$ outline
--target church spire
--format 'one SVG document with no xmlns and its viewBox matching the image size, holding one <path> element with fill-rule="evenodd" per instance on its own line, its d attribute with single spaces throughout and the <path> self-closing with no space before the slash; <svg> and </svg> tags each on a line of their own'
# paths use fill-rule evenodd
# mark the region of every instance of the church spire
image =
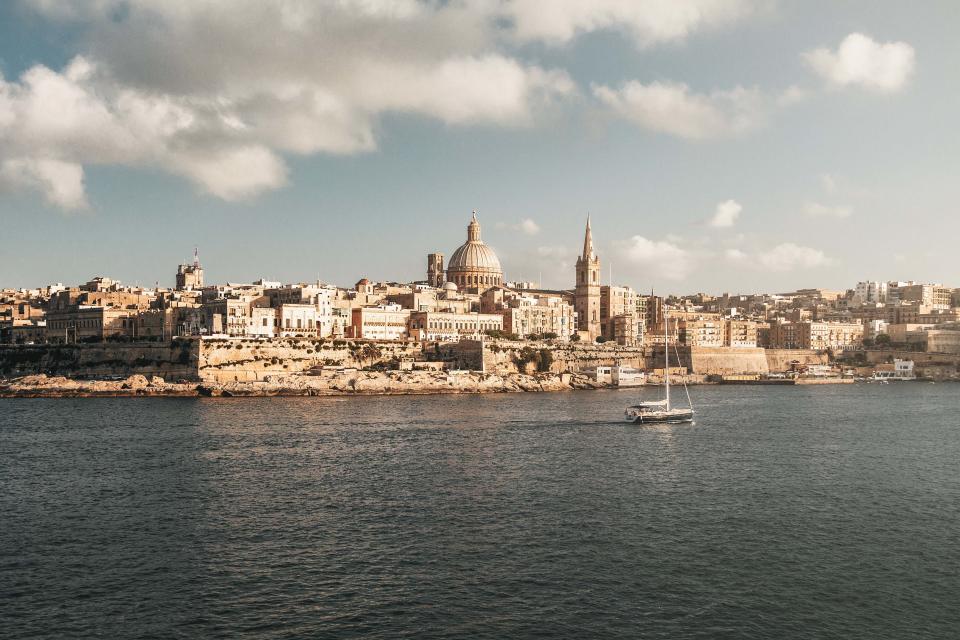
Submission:
<svg viewBox="0 0 960 640">
<path fill-rule="evenodd" d="M 583 254 L 582 256 L 584 260 L 592 260 L 594 257 L 594 250 L 592 238 L 590 215 L 588 213 L 584 243 Z"/>
</svg>

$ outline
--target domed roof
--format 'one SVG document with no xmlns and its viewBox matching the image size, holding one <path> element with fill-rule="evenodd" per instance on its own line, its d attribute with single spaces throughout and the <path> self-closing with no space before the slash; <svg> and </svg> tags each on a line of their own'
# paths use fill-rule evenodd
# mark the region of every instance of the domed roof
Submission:
<svg viewBox="0 0 960 640">
<path fill-rule="evenodd" d="M 458 288 L 456 284 L 448 281 L 449 282 L 444 283 L 442 287 L 444 291 L 451 291 L 455 292 L 459 289 Z"/>
<path fill-rule="evenodd" d="M 500 262 L 494 251 L 480 239 L 480 225 L 474 212 L 473 217 L 468 227 L 468 240 L 453 252 L 448 263 L 448 271 L 484 271 L 502 273 Z"/>
</svg>

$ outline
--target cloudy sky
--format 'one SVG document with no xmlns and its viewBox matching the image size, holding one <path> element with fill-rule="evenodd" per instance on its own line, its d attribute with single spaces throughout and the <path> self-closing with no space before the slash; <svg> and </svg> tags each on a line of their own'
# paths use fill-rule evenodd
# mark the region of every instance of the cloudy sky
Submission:
<svg viewBox="0 0 960 640">
<path fill-rule="evenodd" d="M 0 11 L 0 286 L 34 286 L 59 281 L 73 284 L 102 273 L 130 283 L 171 285 L 175 266 L 199 247 L 209 280 L 321 280 L 346 285 L 362 277 L 403 280 L 423 278 L 428 251 L 450 252 L 463 241 L 471 209 L 478 209 L 485 240 L 498 251 L 508 279 L 538 280 L 551 287 L 572 286 L 572 265 L 589 211 L 606 279 L 662 292 L 785 290 L 807 286 L 845 288 L 862 279 L 915 279 L 960 284 L 955 256 L 960 188 L 960 48 L 955 44 L 960 2 L 856 2 L 764 0 L 338 0 L 9 0 Z"/>
</svg>

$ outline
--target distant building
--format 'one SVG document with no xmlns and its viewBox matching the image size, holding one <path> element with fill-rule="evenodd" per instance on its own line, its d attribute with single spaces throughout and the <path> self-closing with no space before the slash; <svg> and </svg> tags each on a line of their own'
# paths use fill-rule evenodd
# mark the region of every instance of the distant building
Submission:
<svg viewBox="0 0 960 640">
<path fill-rule="evenodd" d="M 750 320 L 740 320 L 730 319 L 724 321 L 724 333 L 723 346 L 737 348 L 753 348 L 758 346 L 758 323 Z"/>
<path fill-rule="evenodd" d="M 456 341 L 462 339 L 480 339 L 487 331 L 500 331 L 504 329 L 503 317 L 498 314 L 468 313 L 454 313 L 423 311 L 412 311 L 409 317 L 409 334 L 412 339 L 423 341 Z"/>
<path fill-rule="evenodd" d="M 865 281 L 863 282 L 858 282 L 855 288 L 852 301 L 855 306 L 858 306 L 870 303 L 886 303 L 888 295 L 888 283 L 881 281 Z"/>
<path fill-rule="evenodd" d="M 481 298 L 481 310 L 486 313 L 499 313 L 503 319 L 503 330 L 508 333 L 516 333 L 519 337 L 553 335 L 562 340 L 568 340 L 576 330 L 576 313 L 568 295 L 561 292 L 538 291 L 527 289 L 519 291 L 499 287 L 495 287 L 486 291 Z"/>
<path fill-rule="evenodd" d="M 680 319 L 678 329 L 679 340 L 683 345 L 694 347 L 723 347 L 725 336 L 725 323 L 722 319 L 710 319 Z"/>
<path fill-rule="evenodd" d="M 861 323 L 826 322 L 806 321 L 798 322 L 772 323 L 770 330 L 770 347 L 782 349 L 804 349 L 821 351 L 832 350 L 858 349 L 862 347 L 864 328 Z"/>
<path fill-rule="evenodd" d="M 428 263 L 427 272 L 427 282 L 431 287 L 440 288 L 445 283 L 444 270 L 444 255 L 441 253 L 429 253 L 427 259 Z"/>
<path fill-rule="evenodd" d="M 890 283 L 889 289 L 890 299 L 895 302 L 906 303 L 916 303 L 920 305 L 936 309 L 947 309 L 951 307 L 953 298 L 953 289 L 937 284 L 926 284 L 911 282 Z"/>
<path fill-rule="evenodd" d="M 578 319 L 578 330 L 584 333 L 589 340 L 593 341 L 602 334 L 600 310 L 601 291 L 600 276 L 600 261 L 594 250 L 590 220 L 588 215 L 585 233 L 583 251 L 581 256 L 577 259 L 576 268 L 575 307 Z"/>
<path fill-rule="evenodd" d="M 600 313 L 601 335 L 609 341 L 614 341 L 620 345 L 632 346 L 642 342 L 646 313 L 638 313 L 640 295 L 630 287 L 621 287 L 608 285 L 600 287 Z"/>
<path fill-rule="evenodd" d="M 192 264 L 179 264 L 176 276 L 176 290 L 185 290 L 202 289 L 204 285 L 203 270 L 200 264 L 197 250 L 195 247 L 194 260 Z"/>
<path fill-rule="evenodd" d="M 411 312 L 395 304 L 388 304 L 375 307 L 364 307 L 352 309 L 352 323 L 347 329 L 347 337 L 356 338 L 382 340 L 406 340 L 408 336 L 408 326 Z"/>
</svg>

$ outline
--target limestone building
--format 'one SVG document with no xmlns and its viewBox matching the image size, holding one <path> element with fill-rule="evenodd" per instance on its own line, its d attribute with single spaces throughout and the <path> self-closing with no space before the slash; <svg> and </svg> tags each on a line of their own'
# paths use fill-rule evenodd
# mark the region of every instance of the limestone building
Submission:
<svg viewBox="0 0 960 640">
<path fill-rule="evenodd" d="M 578 330 L 586 333 L 586 337 L 593 342 L 601 333 L 600 308 L 601 293 L 600 274 L 600 262 L 594 251 L 590 221 L 588 215 L 582 256 L 577 259 L 576 268 L 575 307 L 578 320 Z"/>
<path fill-rule="evenodd" d="M 452 282 L 462 291 L 473 290 L 481 292 L 490 287 L 503 285 L 503 274 L 500 263 L 494 251 L 481 240 L 481 228 L 474 210 L 472 219 L 467 228 L 467 241 L 453 252 L 447 266 L 447 281 Z M 442 266 L 442 255 L 440 258 Z"/>
<path fill-rule="evenodd" d="M 194 260 L 192 264 L 183 264 L 179 265 L 176 277 L 176 290 L 185 290 L 202 289 L 204 285 L 203 270 L 200 264 L 198 256 L 198 251 L 195 247 L 194 256 Z"/>
<path fill-rule="evenodd" d="M 441 252 L 428 254 L 427 281 L 430 287 L 441 288 L 445 282 L 444 273 L 444 256 Z"/>
</svg>

